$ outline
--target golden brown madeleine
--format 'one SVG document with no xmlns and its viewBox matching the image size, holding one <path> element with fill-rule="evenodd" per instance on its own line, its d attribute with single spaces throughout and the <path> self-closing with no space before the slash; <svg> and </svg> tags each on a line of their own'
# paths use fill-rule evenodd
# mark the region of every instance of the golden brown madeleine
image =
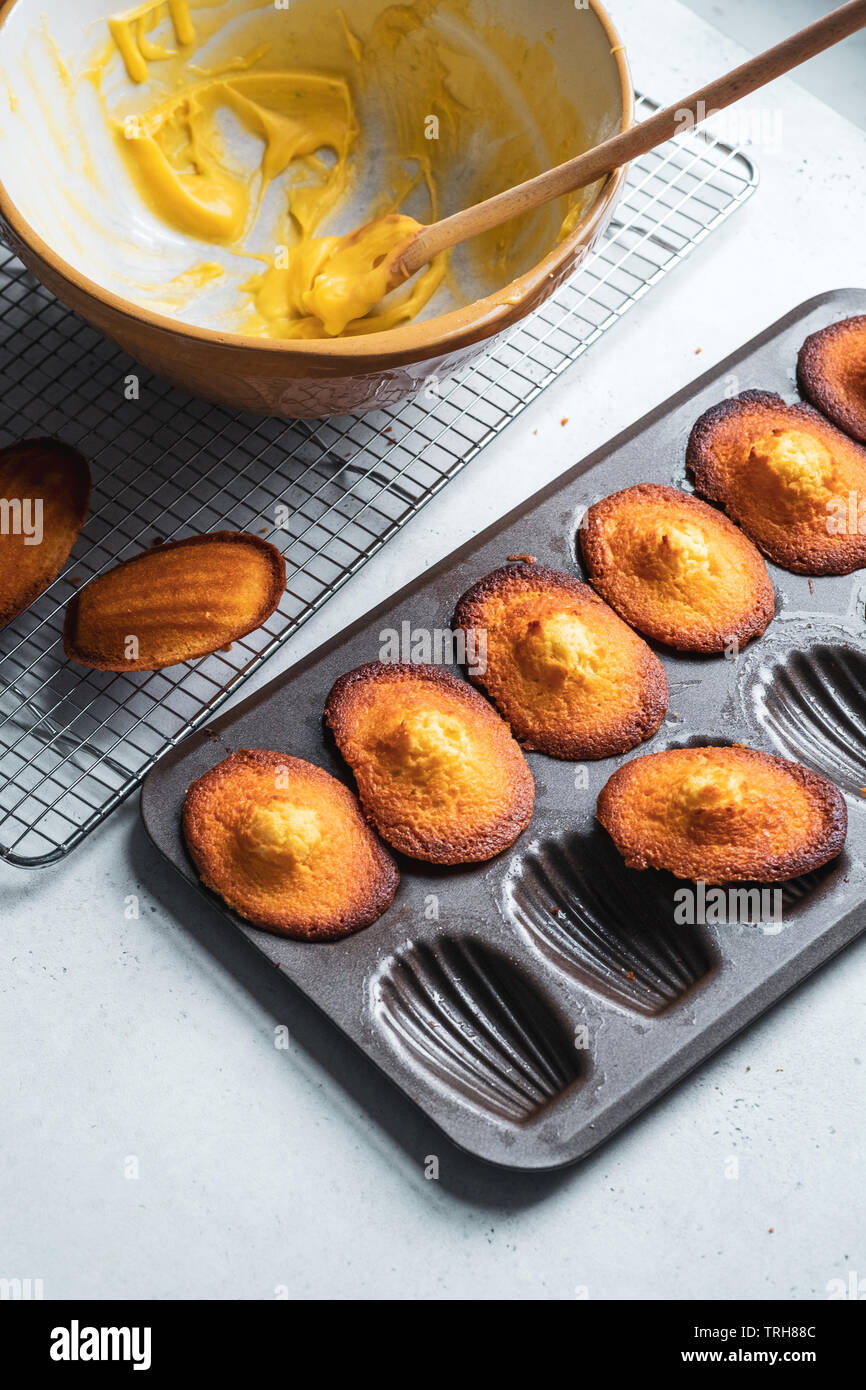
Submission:
<svg viewBox="0 0 866 1390">
<path fill-rule="evenodd" d="M 411 857 L 439 864 L 456 864 L 488 860 L 512 844 L 530 822 L 534 800 L 534 781 L 524 757 L 501 718 L 473 688 L 449 672 L 434 666 L 377 662 L 365 665 L 337 679 L 328 697 L 324 715 L 342 754 L 354 773 L 366 815 L 390 844 Z"/>
<path fill-rule="evenodd" d="M 841 854 L 846 839 L 847 811 L 843 796 L 831 781 L 801 765 L 741 746 L 677 749 L 638 757 L 619 768 L 599 794 L 597 815 L 630 868 L 664 868 L 678 877 L 715 884 L 740 880 L 766 882 L 783 881 L 815 869 Z"/>
<path fill-rule="evenodd" d="M 700 494 L 718 503 L 775 563 L 792 572 L 813 575 L 846 574 L 866 564 L 866 534 L 859 534 L 856 504 L 851 521 L 851 497 L 866 498 L 866 450 L 849 438 L 808 405 L 787 406 L 780 396 L 762 391 L 749 391 L 709 409 L 694 425 L 687 451 L 687 464 Z"/>
<path fill-rule="evenodd" d="M 813 334 L 805 340 L 798 357 L 797 374 L 800 390 L 822 413 L 853 438 L 866 444 L 866 315 L 859 315 L 831 325 Z"/>
<path fill-rule="evenodd" d="M 459 599 L 452 626 L 467 634 L 467 648 L 484 655 L 477 671 L 467 666 L 469 678 L 488 692 L 515 735 L 527 748 L 570 759 L 599 759 L 628 751 L 657 732 L 667 708 L 668 688 L 664 667 L 648 646 L 593 590 L 569 574 L 534 564 L 515 562 L 488 574 Z"/>
<path fill-rule="evenodd" d="M 86 518 L 91 484 L 88 462 L 76 450 L 54 439 L 38 438 L 15 444 L 0 451 L 0 627 L 5 626 L 33 602 L 58 577 Z"/>
<path fill-rule="evenodd" d="M 709 653 L 722 651 L 732 643 L 741 645 L 764 632 L 775 611 L 774 592 L 765 564 L 754 545 L 723 514 L 696 498 L 671 487 L 643 483 L 608 496 L 588 510 L 580 534 L 583 557 L 593 586 L 629 624 L 650 638 L 683 651 Z"/>
<path fill-rule="evenodd" d="M 232 532 L 217 532 L 155 547 L 96 578 L 75 597 L 67 608 L 63 636 L 66 655 L 85 666 L 118 672 L 154 670 L 201 657 L 226 646 L 261 626 L 278 606 L 286 581 L 285 562 L 278 549 L 254 535 Z"/>
<path fill-rule="evenodd" d="M 368 826 L 353 793 L 324 770 L 308 762 L 274 751 L 238 750 L 188 787 L 181 820 L 188 849 L 205 885 L 220 895 L 231 908 L 255 925 L 309 942 L 334 940 L 373 924 L 392 903 L 400 877 L 391 855 Z"/>
</svg>

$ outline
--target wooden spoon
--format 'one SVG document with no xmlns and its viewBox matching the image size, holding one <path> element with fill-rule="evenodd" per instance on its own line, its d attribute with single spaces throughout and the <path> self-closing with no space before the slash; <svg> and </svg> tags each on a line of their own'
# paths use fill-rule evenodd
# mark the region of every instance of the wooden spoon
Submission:
<svg viewBox="0 0 866 1390">
<path fill-rule="evenodd" d="M 866 26 L 866 0 L 852 0 L 685 98 L 587 152 L 484 201 L 423 228 L 407 243 L 399 245 L 388 266 L 388 290 L 398 287 L 442 251 L 463 242 L 564 195 L 581 189 L 668 141 L 686 126 L 693 126 L 772 81 Z"/>
</svg>

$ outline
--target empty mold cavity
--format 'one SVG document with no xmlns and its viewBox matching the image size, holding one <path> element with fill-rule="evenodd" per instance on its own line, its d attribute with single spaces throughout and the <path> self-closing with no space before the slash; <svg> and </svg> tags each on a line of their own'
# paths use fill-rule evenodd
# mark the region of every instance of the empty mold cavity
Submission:
<svg viewBox="0 0 866 1390">
<path fill-rule="evenodd" d="M 667 874 L 627 869 L 610 839 L 598 827 L 588 834 L 546 839 L 513 860 L 501 890 L 500 903 L 505 919 L 518 926 L 547 959 L 589 988 L 617 1004 L 644 1015 L 656 1016 L 680 1001 L 714 972 L 718 960 L 705 930 L 699 925 L 680 925 L 675 919 L 675 891 L 689 887 Z"/>
<path fill-rule="evenodd" d="M 821 772 L 847 791 L 860 794 L 866 782 L 866 653 L 844 645 L 820 645 L 781 654 L 771 663 L 761 662 L 747 691 L 752 715 L 779 753 Z"/>
<path fill-rule="evenodd" d="M 513 1123 L 526 1123 L 580 1080 L 586 1068 L 572 1036 L 543 999 L 507 959 L 469 937 L 446 937 L 428 944 L 407 943 L 384 962 L 373 982 L 373 1013 L 379 1028 L 397 1050 L 410 1059 L 414 1068 L 462 1102 Z"/>
</svg>

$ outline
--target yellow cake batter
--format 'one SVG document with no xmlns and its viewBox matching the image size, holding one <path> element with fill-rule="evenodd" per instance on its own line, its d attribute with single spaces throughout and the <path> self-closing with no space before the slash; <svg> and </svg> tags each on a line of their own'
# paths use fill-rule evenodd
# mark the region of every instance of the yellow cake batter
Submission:
<svg viewBox="0 0 866 1390">
<path fill-rule="evenodd" d="M 450 161 L 464 160 L 480 119 L 502 131 L 491 166 L 466 175 L 474 202 L 575 152 L 576 114 L 559 147 L 540 149 L 538 133 L 521 121 L 521 97 L 508 74 L 516 57 L 508 35 L 484 36 L 499 52 L 490 64 L 435 28 L 436 0 L 386 7 L 357 0 L 350 17 L 322 1 L 295 0 L 276 21 L 273 3 L 245 0 L 219 7 L 205 0 L 150 0 L 109 20 L 110 42 L 87 73 L 99 91 L 111 60 L 122 58 L 130 94 L 105 112 L 136 187 L 150 210 L 178 232 L 253 258 L 257 267 L 242 287 L 241 331 L 283 338 L 337 337 L 394 328 L 419 314 L 447 276 L 442 256 L 399 290 L 386 295 L 389 267 L 422 224 L 402 210 L 407 199 L 423 197 L 428 221 L 455 210 L 438 206 Z M 582 210 L 580 195 L 546 214 L 531 215 L 479 239 L 473 252 L 503 283 L 537 260 Z M 360 231 L 341 237 L 320 234 L 354 196 L 361 169 L 368 184 L 373 159 L 382 178 Z M 358 115 L 385 106 L 396 150 L 375 150 L 375 120 Z M 190 274 L 172 283 L 172 294 L 195 294 L 196 282 L 209 283 L 213 264 L 206 260 L 207 275 Z M 521 66 L 541 75 L 551 57 L 538 45 L 522 54 Z M 274 194 L 283 199 L 271 244 L 258 233 L 274 213 Z M 207 68 L 196 60 L 203 45 L 209 45 Z"/>
</svg>

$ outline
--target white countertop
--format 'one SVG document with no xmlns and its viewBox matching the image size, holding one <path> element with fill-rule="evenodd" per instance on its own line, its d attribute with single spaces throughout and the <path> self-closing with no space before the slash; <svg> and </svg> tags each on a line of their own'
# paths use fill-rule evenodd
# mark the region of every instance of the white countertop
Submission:
<svg viewBox="0 0 866 1390">
<path fill-rule="evenodd" d="M 243 944 L 149 847 L 135 798 L 58 867 L 31 874 L 0 866 L 3 942 L 0 1105 L 5 1120 L 0 1148 L 0 1277 L 43 1279 L 46 1297 L 275 1298 L 503 1298 L 633 1298 L 825 1298 L 828 1280 L 866 1271 L 863 1181 L 866 939 L 860 941 L 589 1160 L 557 1175 L 519 1176 L 488 1168 L 461 1155 L 295 992 Z M 862 132 L 787 80 L 752 101 L 784 110 L 784 138 L 778 152 L 755 150 L 762 182 L 754 198 L 583 358 L 328 605 L 243 693 L 264 682 L 800 302 L 818 292 L 866 281 L 866 146 Z M 674 0 L 610 0 L 641 88 L 668 100 L 740 60 L 744 52 Z M 424 1180 L 424 1159 L 439 1156 L 440 1181 Z M 290 1049 L 275 1049 L 274 1028 L 290 1028 Z M 124 916 L 130 894 L 141 902 L 138 920 Z M 729 1157 L 739 1159 L 739 1178 L 725 1177 Z"/>
</svg>

